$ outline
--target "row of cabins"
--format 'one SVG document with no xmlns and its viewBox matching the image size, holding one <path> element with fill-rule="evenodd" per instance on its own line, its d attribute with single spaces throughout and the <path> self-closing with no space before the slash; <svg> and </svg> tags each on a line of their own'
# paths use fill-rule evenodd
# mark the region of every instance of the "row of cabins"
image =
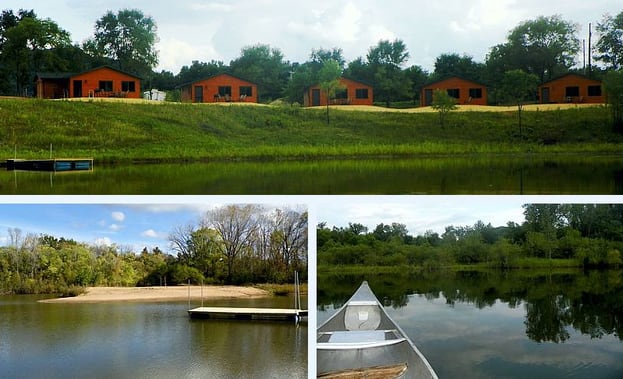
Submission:
<svg viewBox="0 0 623 379">
<path fill-rule="evenodd" d="M 605 103 L 605 97 L 602 91 L 602 85 L 600 81 L 591 79 L 581 75 L 570 73 L 544 83 L 539 86 L 537 91 L 540 103 L 544 104 L 553 103 Z M 451 96 L 457 100 L 457 104 L 474 105 L 487 105 L 487 87 L 479 83 L 457 77 L 452 77 L 432 83 L 422 88 L 420 99 L 422 106 L 431 106 L 433 99 L 433 94 L 435 90 L 445 90 Z"/>
<path fill-rule="evenodd" d="M 39 73 L 36 77 L 37 98 L 112 97 L 140 98 L 141 79 L 135 75 L 107 66 L 103 66 L 79 73 Z M 256 84 L 235 76 L 224 73 L 182 85 L 181 90 L 182 101 L 197 103 L 230 102 L 258 102 L 258 92 Z M 576 74 L 568 74 L 542 84 L 538 87 L 539 103 L 605 103 L 601 82 Z M 304 106 L 317 106 L 329 104 L 342 105 L 373 105 L 373 87 L 368 84 L 348 78 L 340 78 L 342 89 L 337 92 L 334 98 L 328 99 L 318 85 L 310 87 L 304 95 Z M 487 86 L 460 77 L 452 77 L 429 84 L 421 89 L 421 106 L 428 106 L 432 103 L 434 90 L 446 90 L 449 95 L 457 99 L 458 104 L 487 105 Z"/>
</svg>

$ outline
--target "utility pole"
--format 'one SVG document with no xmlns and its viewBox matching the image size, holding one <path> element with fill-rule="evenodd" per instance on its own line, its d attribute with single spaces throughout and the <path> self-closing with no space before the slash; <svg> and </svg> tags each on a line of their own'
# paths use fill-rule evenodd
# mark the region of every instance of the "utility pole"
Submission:
<svg viewBox="0 0 623 379">
<path fill-rule="evenodd" d="M 588 76 L 591 77 L 592 77 L 591 54 L 592 54 L 591 44 L 592 32 L 592 23 L 589 23 L 588 45 Z"/>
</svg>

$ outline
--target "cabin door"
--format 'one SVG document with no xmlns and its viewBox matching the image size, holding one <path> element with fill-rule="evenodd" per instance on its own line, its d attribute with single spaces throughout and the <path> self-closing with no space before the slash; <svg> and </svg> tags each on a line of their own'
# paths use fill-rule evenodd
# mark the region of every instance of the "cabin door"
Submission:
<svg viewBox="0 0 623 379">
<path fill-rule="evenodd" d="M 312 106 L 320 106 L 320 89 L 312 89 Z"/>
<path fill-rule="evenodd" d="M 429 106 L 432 104 L 433 98 L 433 90 L 431 89 L 425 89 L 424 94 L 424 106 Z"/>
<path fill-rule="evenodd" d="M 79 98 L 83 96 L 82 93 L 83 93 L 82 88 L 82 80 L 74 80 L 73 83 L 73 97 L 75 98 Z"/>
<path fill-rule="evenodd" d="M 541 90 L 541 103 L 545 104 L 550 102 L 550 92 L 548 87 L 543 87 Z"/>
<path fill-rule="evenodd" d="M 203 87 L 201 86 L 195 86 L 194 91 L 195 99 L 194 97 L 194 102 L 197 103 L 203 103 Z"/>
</svg>

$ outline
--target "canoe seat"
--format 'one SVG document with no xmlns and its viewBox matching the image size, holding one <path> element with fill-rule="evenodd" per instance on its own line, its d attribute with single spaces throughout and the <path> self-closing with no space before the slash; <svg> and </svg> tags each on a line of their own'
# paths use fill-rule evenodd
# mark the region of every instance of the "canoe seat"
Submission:
<svg viewBox="0 0 623 379">
<path fill-rule="evenodd" d="M 344 320 L 346 330 L 374 330 L 379 327 L 381 320 L 381 313 L 379 305 L 374 301 L 351 301 L 348 305 L 345 311 Z"/>
<path fill-rule="evenodd" d="M 361 330 L 357 331 L 337 331 L 322 333 L 319 334 L 317 342 L 317 349 L 322 350 L 346 350 L 379 347 L 393 345 L 405 341 L 405 338 L 398 335 L 396 330 Z"/>
</svg>

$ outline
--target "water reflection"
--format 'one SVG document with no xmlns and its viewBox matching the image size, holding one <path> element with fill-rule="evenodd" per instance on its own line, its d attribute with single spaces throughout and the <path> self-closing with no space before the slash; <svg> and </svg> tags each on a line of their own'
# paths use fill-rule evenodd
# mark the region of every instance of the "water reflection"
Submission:
<svg viewBox="0 0 623 379">
<path fill-rule="evenodd" d="M 46 378 L 212 378 L 307 378 L 307 324 L 267 322 L 263 323 L 207 320 L 189 320 L 186 302 L 141 303 L 63 304 L 37 303 L 38 296 L 0 296 L 0 378 L 21 378 L 40 377 L 43 372 Z M 211 306 L 255 306 L 288 307 L 294 303 L 291 297 L 244 300 L 229 299 L 217 302 L 205 302 Z"/>
<path fill-rule="evenodd" d="M 368 280 L 377 295 L 387 307 L 400 308 L 408 304 L 411 294 L 420 294 L 430 301 L 443 298 L 447 306 L 452 307 L 464 303 L 472 304 L 479 309 L 490 308 L 501 302 L 511 309 L 524 308 L 525 333 L 530 340 L 537 342 L 564 342 L 570 339 L 570 328 L 593 338 L 600 338 L 606 335 L 613 335 L 623 341 L 623 271 L 619 270 L 603 271 L 564 271 L 550 272 L 528 271 L 474 271 L 425 273 L 417 275 L 339 274 L 329 275 L 318 272 L 318 307 L 320 311 L 341 306 L 363 280 Z"/>
<path fill-rule="evenodd" d="M 606 194 L 623 194 L 623 158 L 574 156 L 539 158 L 531 156 L 478 156 L 461 157 L 435 157 L 406 159 L 342 160 L 268 162 L 227 162 L 176 164 L 148 164 L 112 166 L 97 165 L 92 173 L 52 176 L 48 173 L 0 171 L 0 194 Z"/>
</svg>

